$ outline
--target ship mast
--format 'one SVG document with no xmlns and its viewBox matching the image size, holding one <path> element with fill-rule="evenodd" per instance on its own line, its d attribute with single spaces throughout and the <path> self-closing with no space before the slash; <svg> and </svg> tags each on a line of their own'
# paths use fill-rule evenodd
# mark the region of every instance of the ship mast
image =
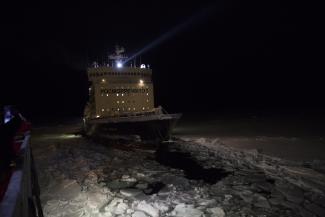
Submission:
<svg viewBox="0 0 325 217">
<path fill-rule="evenodd" d="M 128 57 L 125 55 L 122 54 L 126 51 L 125 50 L 124 48 L 117 45 L 115 47 L 115 53 L 110 55 L 109 54 L 109 59 L 112 60 L 113 60 L 114 64 L 111 65 L 118 67 L 116 68 L 119 68 L 123 67 L 123 65 L 125 61 Z"/>
</svg>

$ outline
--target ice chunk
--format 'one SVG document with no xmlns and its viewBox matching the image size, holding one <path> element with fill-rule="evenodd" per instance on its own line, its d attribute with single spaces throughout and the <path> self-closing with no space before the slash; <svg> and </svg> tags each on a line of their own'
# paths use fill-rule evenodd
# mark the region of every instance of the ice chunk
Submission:
<svg viewBox="0 0 325 217">
<path fill-rule="evenodd" d="M 133 217 L 147 217 L 147 216 L 144 212 L 140 211 L 137 211 L 133 213 L 132 216 Z"/>
<path fill-rule="evenodd" d="M 211 213 L 211 217 L 225 217 L 225 213 L 223 209 L 219 207 L 214 207 L 216 208 L 210 208 L 206 210 L 210 213 Z"/>
<path fill-rule="evenodd" d="M 56 198 L 60 198 L 62 200 L 71 200 L 78 196 L 81 190 L 81 188 L 77 182 L 76 181 L 76 180 L 65 179 L 58 183 L 57 185 L 53 186 L 53 189 L 55 189 L 55 192 L 58 197 Z"/>
<path fill-rule="evenodd" d="M 120 204 L 124 203 L 123 199 L 121 198 L 115 198 L 103 209 L 107 212 L 109 212 L 115 214 L 115 213 L 117 210 L 119 205 Z M 125 207 L 124 206 L 123 204 L 122 207 L 121 207 L 118 209 Z M 119 212 L 121 210 L 118 211 Z"/>
<path fill-rule="evenodd" d="M 122 181 L 127 182 L 137 182 L 137 179 L 134 178 L 129 176 L 130 175 L 123 175 L 121 179 Z"/>
<path fill-rule="evenodd" d="M 153 217 L 158 217 L 159 215 L 159 210 L 148 203 L 144 202 L 146 201 L 141 201 L 137 206 L 137 210 L 142 211 Z"/>
<path fill-rule="evenodd" d="M 128 189 L 124 189 L 120 190 L 120 193 L 125 196 L 128 197 L 136 197 L 134 196 L 138 195 L 142 193 L 142 191 L 138 189 L 134 189 L 130 188 Z"/>
<path fill-rule="evenodd" d="M 126 203 L 122 202 L 118 204 L 116 208 L 114 213 L 118 215 L 120 215 L 124 213 L 125 213 L 128 208 L 128 205 Z"/>
<path fill-rule="evenodd" d="M 190 217 L 188 216 L 195 217 L 201 217 L 203 216 L 203 212 L 201 210 L 195 209 L 193 205 L 189 205 L 181 203 L 183 204 L 177 204 L 172 213 L 175 217 Z"/>
<path fill-rule="evenodd" d="M 99 209 L 107 203 L 107 196 L 104 194 L 97 192 L 89 192 L 88 194 L 87 203 L 88 207 L 93 211 L 97 213 L 98 211 L 99 213 Z"/>
</svg>

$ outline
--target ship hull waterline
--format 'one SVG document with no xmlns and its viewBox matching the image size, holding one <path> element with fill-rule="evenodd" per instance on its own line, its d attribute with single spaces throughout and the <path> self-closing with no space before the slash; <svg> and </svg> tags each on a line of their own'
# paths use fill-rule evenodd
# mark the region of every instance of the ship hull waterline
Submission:
<svg viewBox="0 0 325 217">
<path fill-rule="evenodd" d="M 84 130 L 86 135 L 95 137 L 98 136 L 105 136 L 109 138 L 130 138 L 140 137 L 144 141 L 161 141 L 168 140 L 170 137 L 173 129 L 181 116 L 181 114 L 169 114 L 167 115 L 159 115 L 158 117 L 154 117 L 143 119 L 135 117 L 128 118 L 124 120 L 122 119 L 112 119 L 108 118 L 98 119 L 92 119 L 84 122 Z"/>
</svg>

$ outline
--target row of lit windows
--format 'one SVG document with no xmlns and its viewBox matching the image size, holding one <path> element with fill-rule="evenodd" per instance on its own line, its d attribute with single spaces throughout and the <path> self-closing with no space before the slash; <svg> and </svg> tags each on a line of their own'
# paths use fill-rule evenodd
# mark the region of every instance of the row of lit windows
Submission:
<svg viewBox="0 0 325 217">
<path fill-rule="evenodd" d="M 135 86 L 132 87 L 128 86 L 124 86 L 126 87 L 122 86 L 116 86 L 111 88 L 115 89 L 113 88 L 118 89 L 127 89 L 138 88 Z M 147 85 L 146 87 L 139 88 L 142 89 L 148 89 Z M 107 87 L 101 86 L 100 89 L 104 89 Z M 139 83 L 143 83 L 144 81 L 140 79 Z M 103 82 L 106 82 L 106 79 L 102 79 Z M 91 89 L 90 87 L 89 89 Z"/>
<path fill-rule="evenodd" d="M 116 96 L 128 96 L 130 94 L 125 94 L 123 93 L 121 94 L 117 93 Z M 146 93 L 147 96 L 149 96 L 149 93 Z"/>
<path fill-rule="evenodd" d="M 147 73 L 137 72 L 102 72 L 100 73 L 93 73 L 89 74 L 89 77 L 96 77 L 108 75 L 119 76 L 123 75 L 123 76 L 127 75 L 132 76 L 149 76 L 151 75 Z"/>
<path fill-rule="evenodd" d="M 122 103 L 120 104 L 127 103 L 135 103 L 134 99 L 133 101 L 126 100 L 128 101 L 121 100 L 123 101 L 116 101 L 117 104 Z M 147 99 L 146 102 L 149 103 L 149 99 Z"/>
<path fill-rule="evenodd" d="M 123 107 L 121 108 L 114 108 L 108 109 L 110 108 L 105 109 L 101 109 L 102 112 L 117 111 L 134 111 L 138 110 L 134 107 L 132 108 L 128 107 L 128 108 Z M 142 110 L 149 110 L 149 107 L 142 107 Z"/>
<path fill-rule="evenodd" d="M 121 97 L 126 96 L 130 96 L 130 94 L 126 93 L 125 95 L 124 93 L 120 94 L 117 93 L 116 96 L 123 96 Z M 109 96 L 108 92 L 107 94 L 103 94 L 102 92 L 101 96 Z M 146 93 L 147 96 L 149 96 L 149 93 Z M 134 96 L 134 93 L 132 93 L 132 96 Z"/>
</svg>

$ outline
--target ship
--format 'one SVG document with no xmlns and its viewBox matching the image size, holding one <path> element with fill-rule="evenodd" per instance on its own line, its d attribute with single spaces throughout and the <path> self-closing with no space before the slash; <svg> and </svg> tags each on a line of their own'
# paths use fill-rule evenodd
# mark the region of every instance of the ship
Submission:
<svg viewBox="0 0 325 217">
<path fill-rule="evenodd" d="M 152 79 L 152 71 L 149 65 L 141 63 L 138 65 L 133 61 L 128 61 L 129 58 L 124 54 L 124 47 L 115 46 L 115 53 L 109 55 L 107 63 L 99 65 L 96 61 L 87 69 L 88 79 L 90 83 L 89 92 L 89 99 L 85 107 L 83 121 L 84 131 L 87 136 L 91 136 L 104 135 L 113 138 L 136 138 L 145 141 L 161 141 L 170 139 L 171 133 L 177 122 L 181 118 L 181 113 L 169 114 L 160 106 L 155 107 L 154 102 L 154 87 Z"/>
</svg>

